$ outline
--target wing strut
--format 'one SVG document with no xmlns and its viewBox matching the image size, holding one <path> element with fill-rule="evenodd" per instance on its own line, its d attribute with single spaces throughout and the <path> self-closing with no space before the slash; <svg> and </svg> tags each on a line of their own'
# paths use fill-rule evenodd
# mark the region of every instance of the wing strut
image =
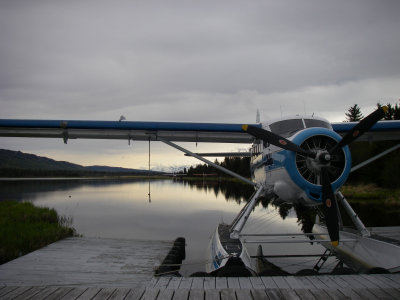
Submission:
<svg viewBox="0 0 400 300">
<path fill-rule="evenodd" d="M 353 167 L 352 168 L 350 172 L 351 172 L 355 171 L 364 166 L 386 155 L 391 152 L 392 152 L 400 147 L 400 144 L 398 144 L 388 149 L 377 155 Z"/>
<path fill-rule="evenodd" d="M 257 200 L 262 192 L 264 187 L 260 186 L 254 193 L 251 197 L 249 203 L 248 201 L 237 216 L 232 223 L 230 228 L 231 234 L 231 238 L 233 238 L 238 239 L 242 229 L 247 221 L 249 216 L 257 202 Z"/>
<path fill-rule="evenodd" d="M 218 169 L 227 174 L 239 179 L 240 180 L 246 183 L 257 187 L 258 185 L 254 182 L 253 182 L 242 176 L 225 168 L 214 163 L 180 146 L 176 144 L 162 138 L 158 136 L 157 139 L 172 147 L 177 149 L 204 162 L 211 166 L 212 166 Z"/>
<path fill-rule="evenodd" d="M 359 217 L 354 211 L 341 192 L 340 191 L 337 193 L 339 202 L 340 202 L 348 215 L 357 229 L 361 234 L 363 236 L 370 236 L 370 232 L 369 231 L 365 226 Z"/>
</svg>

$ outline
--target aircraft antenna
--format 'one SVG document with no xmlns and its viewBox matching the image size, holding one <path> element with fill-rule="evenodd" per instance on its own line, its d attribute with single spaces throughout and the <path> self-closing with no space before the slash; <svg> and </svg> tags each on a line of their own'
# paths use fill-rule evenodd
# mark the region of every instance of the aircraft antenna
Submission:
<svg viewBox="0 0 400 300">
<path fill-rule="evenodd" d="M 256 118 L 256 123 L 260 123 L 260 114 L 259 109 L 257 109 Z"/>
</svg>

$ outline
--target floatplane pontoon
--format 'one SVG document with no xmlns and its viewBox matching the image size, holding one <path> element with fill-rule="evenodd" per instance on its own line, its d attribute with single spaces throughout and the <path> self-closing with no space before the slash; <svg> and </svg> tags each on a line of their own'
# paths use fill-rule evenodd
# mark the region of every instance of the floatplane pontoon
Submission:
<svg viewBox="0 0 400 300">
<path fill-rule="evenodd" d="M 331 123 L 324 119 L 313 117 L 296 117 L 281 119 L 261 124 L 258 119 L 256 124 L 247 125 L 239 124 L 172 122 L 89 121 L 43 120 L 0 120 L 0 136 L 9 137 L 27 137 L 60 138 L 66 143 L 71 139 L 120 139 L 130 141 L 160 141 L 223 171 L 255 187 L 256 191 L 231 225 L 220 224 L 211 239 L 209 255 L 213 261 L 207 267 L 208 272 L 213 273 L 227 266 L 240 266 L 251 274 L 255 272 L 249 256 L 240 238 L 242 229 L 260 196 L 277 197 L 286 202 L 310 206 L 322 206 L 326 227 L 316 225 L 316 232 L 320 238 L 316 239 L 339 256 L 347 257 L 351 256 L 363 261 L 362 264 L 397 271 L 400 264 L 400 248 L 397 246 L 385 252 L 379 252 L 384 248 L 378 243 L 369 244 L 368 235 L 362 226 L 359 236 L 351 237 L 352 242 L 391 257 L 393 266 L 382 265 L 381 260 L 367 261 L 357 246 L 349 246 L 346 234 L 341 230 L 336 197 L 351 171 L 351 155 L 347 145 L 356 140 L 400 140 L 400 121 L 380 121 L 388 108 L 381 107 L 359 122 Z M 253 144 L 250 153 L 218 153 L 196 154 L 172 142 L 194 142 L 235 143 Z M 247 155 L 251 156 L 251 167 L 252 181 L 203 158 L 207 156 L 230 156 Z M 345 206 L 351 207 L 344 198 L 340 202 Z M 398 145 L 382 153 L 398 149 Z M 358 229 L 361 222 L 357 220 L 356 225 Z M 378 156 L 367 161 L 367 163 L 377 158 Z"/>
</svg>

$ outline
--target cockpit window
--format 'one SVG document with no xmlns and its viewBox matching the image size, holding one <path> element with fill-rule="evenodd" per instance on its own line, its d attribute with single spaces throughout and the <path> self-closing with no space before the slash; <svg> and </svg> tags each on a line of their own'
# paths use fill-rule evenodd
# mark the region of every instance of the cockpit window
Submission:
<svg viewBox="0 0 400 300">
<path fill-rule="evenodd" d="M 281 136 L 286 138 L 291 136 L 297 132 L 303 129 L 304 129 L 304 127 L 302 119 L 290 119 L 288 120 L 284 120 L 273 123 L 269 125 L 270 128 L 272 132 L 281 135 Z"/>
<path fill-rule="evenodd" d="M 331 129 L 331 125 L 328 123 L 324 121 L 315 119 L 304 119 L 304 120 L 306 127 L 306 128 L 317 127 L 321 127 Z"/>
</svg>

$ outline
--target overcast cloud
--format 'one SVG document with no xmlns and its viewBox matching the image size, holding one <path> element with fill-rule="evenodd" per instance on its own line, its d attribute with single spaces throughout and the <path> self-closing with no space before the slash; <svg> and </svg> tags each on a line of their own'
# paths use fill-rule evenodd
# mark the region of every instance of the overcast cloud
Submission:
<svg viewBox="0 0 400 300">
<path fill-rule="evenodd" d="M 342 121 L 348 108 L 357 102 L 365 115 L 371 112 L 378 101 L 396 103 L 400 97 L 400 2 L 396 0 L 366 1 L 311 1 L 121 1 L 32 1 L 0 0 L 0 118 L 89 119 L 118 120 L 121 114 L 129 120 L 222 122 L 255 122 L 256 109 L 260 109 L 262 119 L 291 114 L 315 113 L 332 121 Z M 66 147 L 59 141 L 1 138 L 0 147 L 46 155 L 83 164 L 104 163 L 129 167 L 146 166 L 143 161 L 146 145 L 140 145 L 132 151 L 124 142 L 96 141 L 80 141 Z M 161 156 L 165 147 L 154 147 L 155 155 L 160 152 L 160 161 L 155 158 L 154 165 L 165 164 Z M 184 161 L 176 158 L 178 164 Z M 90 154 L 95 148 L 96 155 Z"/>
</svg>

